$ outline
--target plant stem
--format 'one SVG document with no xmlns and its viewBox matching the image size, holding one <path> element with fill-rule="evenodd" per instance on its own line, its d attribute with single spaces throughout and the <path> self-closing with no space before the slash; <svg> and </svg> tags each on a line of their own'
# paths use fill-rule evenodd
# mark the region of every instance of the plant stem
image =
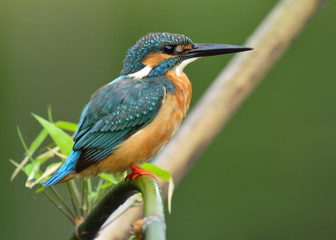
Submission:
<svg viewBox="0 0 336 240">
<path fill-rule="evenodd" d="M 92 204 L 94 206 L 100 201 L 105 191 L 101 189 L 101 187 L 103 184 L 104 180 L 100 178 L 98 184 L 96 188 L 96 192 L 98 192 L 98 195 L 94 200 Z"/>
<path fill-rule="evenodd" d="M 26 153 L 29 159 L 30 159 L 33 164 L 34 160 L 31 155 L 31 153 L 28 148 L 24 140 L 21 132 L 19 127 L 17 127 L 18 134 L 21 142 Z"/>
<path fill-rule="evenodd" d="M 160 189 L 156 181 L 147 175 L 142 175 L 133 181 L 122 181 L 113 187 L 92 211 L 82 224 L 78 226 L 75 233 L 71 236 L 70 240 L 89 240 L 94 239 L 101 227 L 112 213 L 131 196 L 139 192 L 142 193 L 144 201 L 144 221 L 142 230 L 147 240 L 165 240 L 165 225 L 163 209 L 163 204 Z"/>
<path fill-rule="evenodd" d="M 85 217 L 85 208 L 84 210 L 85 206 L 84 208 L 85 202 L 85 186 L 86 182 L 84 179 L 82 182 L 82 194 L 80 207 L 81 211 L 81 215 L 84 219 Z"/>
<path fill-rule="evenodd" d="M 56 197 L 67 210 L 70 216 L 71 215 L 73 218 L 74 219 L 75 219 L 75 215 L 72 211 L 71 209 L 62 197 L 53 186 L 50 186 L 49 188 L 53 193 Z"/>
<path fill-rule="evenodd" d="M 147 240 L 161 240 L 165 239 L 166 226 L 164 218 L 163 203 L 160 188 L 156 181 L 153 178 L 146 175 L 142 175 L 136 179 L 139 179 L 134 182 L 141 192 L 143 197 L 144 207 L 144 216 L 142 230 Z"/>
<path fill-rule="evenodd" d="M 65 211 L 60 204 L 59 204 L 44 190 L 42 191 L 45 196 L 56 206 L 56 208 L 60 210 L 75 226 L 75 222 L 74 219 L 68 214 L 69 213 Z"/>
<path fill-rule="evenodd" d="M 74 193 L 79 206 L 80 206 L 81 202 L 80 201 L 81 197 L 80 199 L 80 195 L 77 185 L 74 180 L 70 180 L 70 182 L 72 189 Z"/>
<path fill-rule="evenodd" d="M 75 218 L 75 214 L 74 214 L 69 206 L 62 197 L 57 191 L 54 186 L 50 186 L 49 188 L 56 197 L 61 203 L 68 212 L 73 218 Z"/>
<path fill-rule="evenodd" d="M 88 216 L 90 206 L 88 205 L 90 205 L 89 202 L 90 193 L 90 189 L 89 185 L 91 184 L 91 180 L 89 179 L 86 180 L 85 188 L 86 192 L 85 197 L 85 203 L 86 209 L 85 207 L 86 216 L 87 218 L 87 214 Z"/>
<path fill-rule="evenodd" d="M 70 183 L 68 182 L 66 182 L 69 194 L 71 201 L 75 214 L 76 217 L 79 216 L 76 205 L 75 204 L 73 193 L 71 189 Z"/>
</svg>

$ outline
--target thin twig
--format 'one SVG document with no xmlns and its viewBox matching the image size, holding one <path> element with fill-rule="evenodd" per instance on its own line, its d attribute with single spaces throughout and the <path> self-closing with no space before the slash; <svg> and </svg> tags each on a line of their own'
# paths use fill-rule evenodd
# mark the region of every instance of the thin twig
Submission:
<svg viewBox="0 0 336 240">
<path fill-rule="evenodd" d="M 101 199 L 105 191 L 102 189 L 101 188 L 102 184 L 103 185 L 104 180 L 100 178 L 98 184 L 96 188 L 96 192 L 98 192 L 98 196 L 94 199 L 94 201 L 92 205 L 94 206 L 99 202 L 100 202 Z"/>
<path fill-rule="evenodd" d="M 87 179 L 86 182 L 86 195 L 85 193 L 86 197 L 86 217 L 89 213 L 90 205 L 89 201 L 90 201 L 89 197 L 90 199 L 90 186 L 88 185 L 91 185 L 91 179 Z"/>
<path fill-rule="evenodd" d="M 71 189 L 70 183 L 68 182 L 66 182 L 67 186 L 67 187 L 71 201 L 75 214 L 76 218 L 77 217 L 79 216 L 76 205 L 75 204 L 73 193 Z"/>
<path fill-rule="evenodd" d="M 67 159 L 67 156 L 59 152 L 59 147 L 55 147 L 53 148 L 47 148 L 48 151 L 55 155 L 64 160 Z"/>
<path fill-rule="evenodd" d="M 48 118 L 49 122 L 53 123 L 52 113 L 51 106 L 52 105 L 48 105 Z"/>
<path fill-rule="evenodd" d="M 21 142 L 26 153 L 28 158 L 32 161 L 30 162 L 34 162 L 34 160 L 30 152 L 29 151 L 29 150 L 24 140 L 21 132 L 19 127 L 17 127 L 18 134 Z"/>
<path fill-rule="evenodd" d="M 85 191 L 85 186 L 86 182 L 84 179 L 82 182 L 82 195 L 80 207 L 81 209 L 81 215 L 84 219 L 85 217 L 85 205 L 84 207 L 85 203 L 85 194 L 86 196 Z"/>
<path fill-rule="evenodd" d="M 75 220 L 64 210 L 62 206 L 55 201 L 45 190 L 42 190 L 43 194 L 56 206 L 56 208 L 60 210 L 62 214 L 63 213 L 75 226 Z"/>
<path fill-rule="evenodd" d="M 69 214 L 70 215 L 74 218 L 72 219 L 75 219 L 75 215 L 72 211 L 71 209 L 62 197 L 53 186 L 50 186 L 49 188 L 56 197 L 67 210 Z"/>
<path fill-rule="evenodd" d="M 76 198 L 77 202 L 80 207 L 81 204 L 81 200 L 79 199 L 81 199 L 79 191 L 77 185 L 74 180 L 70 180 L 69 183 L 70 181 L 71 186 Z"/>
</svg>

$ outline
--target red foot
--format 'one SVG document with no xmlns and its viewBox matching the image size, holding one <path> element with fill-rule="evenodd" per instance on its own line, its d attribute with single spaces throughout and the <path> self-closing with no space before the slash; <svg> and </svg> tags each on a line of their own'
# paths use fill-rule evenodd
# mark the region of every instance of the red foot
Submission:
<svg viewBox="0 0 336 240">
<path fill-rule="evenodd" d="M 154 174 L 149 171 L 146 170 L 136 165 L 132 166 L 131 167 L 131 171 L 132 169 L 131 173 L 128 174 L 125 179 L 130 179 L 134 180 L 138 177 L 142 175 L 148 175 L 155 179 L 158 183 L 158 180 Z"/>
</svg>

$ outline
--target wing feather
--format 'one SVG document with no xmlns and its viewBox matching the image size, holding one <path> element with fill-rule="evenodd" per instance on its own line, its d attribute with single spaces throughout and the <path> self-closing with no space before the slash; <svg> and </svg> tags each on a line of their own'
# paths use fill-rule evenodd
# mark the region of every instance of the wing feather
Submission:
<svg viewBox="0 0 336 240">
<path fill-rule="evenodd" d="M 92 97 L 89 103 L 83 111 L 79 127 L 74 138 L 75 143 L 73 149 L 82 152 L 75 168 L 76 172 L 80 172 L 89 166 L 107 157 L 118 145 L 140 129 L 146 126 L 155 118 L 159 111 L 166 94 L 166 89 L 164 85 L 154 79 L 146 78 L 138 80 L 124 78 L 116 80 L 97 91 Z"/>
</svg>

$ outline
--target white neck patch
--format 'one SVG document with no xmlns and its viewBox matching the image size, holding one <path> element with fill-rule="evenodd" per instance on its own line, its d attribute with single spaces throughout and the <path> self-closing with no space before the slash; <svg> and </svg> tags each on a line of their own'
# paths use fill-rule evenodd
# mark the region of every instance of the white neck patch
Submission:
<svg viewBox="0 0 336 240">
<path fill-rule="evenodd" d="M 179 77 L 181 76 L 181 74 L 186 66 L 190 63 L 198 59 L 199 58 L 191 58 L 183 61 L 172 70 L 175 70 L 176 75 Z"/>
<path fill-rule="evenodd" d="M 128 76 L 126 77 L 131 77 L 138 80 L 139 79 L 143 79 L 141 78 L 145 77 L 151 72 L 152 68 L 153 67 L 147 66 L 144 67 L 144 68 L 134 73 L 126 75 Z M 183 72 L 184 68 L 190 63 L 198 59 L 199 58 L 191 58 L 183 61 L 178 65 L 171 70 L 171 71 L 175 71 L 176 75 L 180 77 L 182 72 Z"/>
<path fill-rule="evenodd" d="M 134 73 L 127 75 L 128 77 L 132 77 L 136 79 L 140 79 L 147 76 L 149 74 L 152 69 L 150 66 L 145 66 L 144 68 Z"/>
</svg>

